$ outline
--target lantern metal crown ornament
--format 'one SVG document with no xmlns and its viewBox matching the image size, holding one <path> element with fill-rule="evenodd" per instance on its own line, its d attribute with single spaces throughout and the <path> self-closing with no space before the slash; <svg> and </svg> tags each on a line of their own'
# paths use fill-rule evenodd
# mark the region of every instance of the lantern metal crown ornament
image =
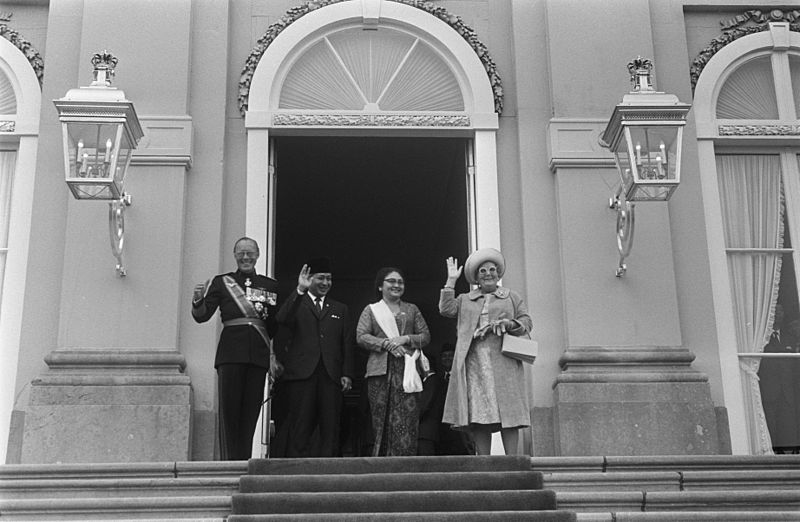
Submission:
<svg viewBox="0 0 800 522">
<path fill-rule="evenodd" d="M 53 101 L 62 124 L 63 148 L 66 182 L 75 198 L 81 200 L 110 200 L 109 221 L 113 254 L 118 258 L 117 270 L 119 275 L 125 275 L 121 254 L 124 230 L 123 207 L 131 204 L 130 195 L 124 193 L 123 184 L 133 151 L 143 136 L 143 132 L 132 102 L 125 99 L 124 92 L 110 85 L 119 60 L 107 51 L 93 55 L 91 62 L 94 68 L 92 85 L 69 90 L 64 97 Z"/>
<path fill-rule="evenodd" d="M 629 254 L 632 247 L 634 227 L 634 201 L 668 201 L 680 182 L 680 172 L 683 128 L 691 105 L 682 102 L 674 95 L 656 91 L 651 80 L 652 61 L 640 56 L 628 64 L 633 90 L 624 96 L 622 102 L 617 104 L 599 141 L 601 145 L 613 152 L 620 177 L 620 183 L 610 201 L 610 207 L 617 211 L 617 240 L 620 260 L 616 275 L 620 278 L 626 271 L 624 260 Z"/>
</svg>

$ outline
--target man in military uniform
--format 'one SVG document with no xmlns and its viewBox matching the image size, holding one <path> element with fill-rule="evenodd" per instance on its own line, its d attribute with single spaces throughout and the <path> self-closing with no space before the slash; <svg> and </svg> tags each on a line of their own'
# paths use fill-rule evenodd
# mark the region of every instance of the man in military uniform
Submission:
<svg viewBox="0 0 800 522">
<path fill-rule="evenodd" d="M 218 376 L 220 452 L 222 460 L 245 460 L 251 457 L 252 439 L 262 405 L 267 372 L 275 379 L 282 369 L 275 359 L 271 340 L 277 330 L 276 311 L 278 282 L 273 279 L 256 273 L 255 266 L 260 253 L 256 240 L 244 237 L 235 242 L 233 253 L 238 269 L 234 272 L 215 276 L 212 281 L 195 285 L 192 304 L 192 317 L 199 323 L 208 321 L 219 308 L 224 327 L 218 343 L 214 365 Z"/>
</svg>

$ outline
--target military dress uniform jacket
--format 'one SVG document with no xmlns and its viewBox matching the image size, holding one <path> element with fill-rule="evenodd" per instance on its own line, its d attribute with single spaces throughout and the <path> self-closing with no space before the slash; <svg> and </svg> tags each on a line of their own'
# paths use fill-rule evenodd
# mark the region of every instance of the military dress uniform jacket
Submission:
<svg viewBox="0 0 800 522">
<path fill-rule="evenodd" d="M 289 328 L 291 332 L 291 339 L 286 346 L 276 348 L 276 358 L 285 366 L 282 380 L 289 381 L 306 379 L 313 374 L 321 358 L 328 375 L 334 382 L 339 383 L 342 376 L 353 378 L 354 370 L 353 364 L 354 338 L 347 306 L 328 297 L 324 298 L 324 310 L 318 311 L 307 293 L 302 295 L 293 290 L 282 305 L 277 315 L 279 323 Z"/>
<path fill-rule="evenodd" d="M 226 287 L 223 277 L 227 275 L 233 278 L 245 292 L 249 288 L 250 293 L 264 299 L 263 303 L 265 317 L 264 322 L 269 337 L 273 338 L 277 330 L 276 313 L 278 285 L 277 281 L 265 276 L 254 274 L 247 275 L 238 271 L 215 276 L 206 290 L 204 298 L 198 303 L 193 303 L 192 315 L 196 322 L 201 323 L 208 321 L 219 307 L 222 322 L 245 317 Z M 250 364 L 269 369 L 269 347 L 257 329 L 245 324 L 224 327 L 219 340 L 214 364 L 215 368 L 223 364 Z"/>
</svg>

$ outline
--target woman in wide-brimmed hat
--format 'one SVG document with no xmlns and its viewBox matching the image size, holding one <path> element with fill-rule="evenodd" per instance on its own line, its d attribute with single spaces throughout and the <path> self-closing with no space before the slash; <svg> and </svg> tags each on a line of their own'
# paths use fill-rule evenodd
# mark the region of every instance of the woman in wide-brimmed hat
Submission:
<svg viewBox="0 0 800 522">
<path fill-rule="evenodd" d="M 506 454 L 518 453 L 519 429 L 531 425 L 522 363 L 501 354 L 502 335 L 527 336 L 532 328 L 532 320 L 520 295 L 512 290 L 499 286 L 499 282 L 505 271 L 505 261 L 498 249 L 482 248 L 470 255 L 462 269 L 466 280 L 477 287 L 469 292 L 456 296 L 454 286 L 462 271 L 455 258 L 447 258 L 447 279 L 440 295 L 439 310 L 443 316 L 457 318 L 457 339 L 454 360 L 444 409 L 443 422 L 452 424 L 453 428 L 468 430 L 474 439 L 477 453 L 482 456 L 490 453 L 492 433 L 500 430 Z"/>
<path fill-rule="evenodd" d="M 421 379 L 416 371 L 416 364 L 424 357 L 422 350 L 430 341 L 429 329 L 417 306 L 401 299 L 405 290 L 405 279 L 401 269 L 393 267 L 384 267 L 377 272 L 375 286 L 380 299 L 375 303 L 366 306 L 360 316 L 357 328 L 357 343 L 369 353 L 365 374 L 374 434 L 373 456 L 412 456 L 417 454 L 419 415 L 419 396 L 422 389 Z"/>
</svg>

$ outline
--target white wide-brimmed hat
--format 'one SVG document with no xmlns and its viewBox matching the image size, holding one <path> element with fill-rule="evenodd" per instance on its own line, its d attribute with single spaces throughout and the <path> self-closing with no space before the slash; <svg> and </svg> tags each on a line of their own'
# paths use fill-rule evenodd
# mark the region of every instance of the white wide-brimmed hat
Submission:
<svg viewBox="0 0 800 522">
<path fill-rule="evenodd" d="M 503 255 L 497 250 L 493 248 L 482 248 L 472 253 L 467 259 L 464 266 L 464 275 L 467 281 L 471 284 L 478 284 L 477 277 L 477 272 L 481 265 L 488 261 L 492 262 L 496 265 L 497 269 L 498 278 L 502 278 L 505 271 L 505 261 Z"/>
</svg>

